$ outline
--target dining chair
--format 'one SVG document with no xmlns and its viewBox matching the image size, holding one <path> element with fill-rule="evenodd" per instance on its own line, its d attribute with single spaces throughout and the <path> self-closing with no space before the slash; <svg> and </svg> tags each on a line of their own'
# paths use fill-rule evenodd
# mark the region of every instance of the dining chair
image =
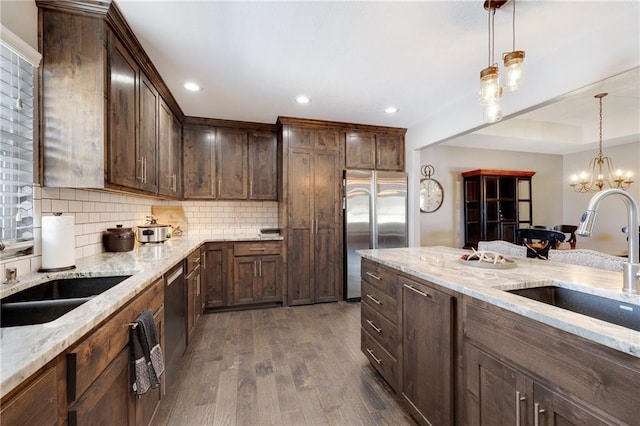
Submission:
<svg viewBox="0 0 640 426">
<path fill-rule="evenodd" d="M 565 235 L 562 233 L 554 230 L 534 228 L 522 228 L 517 230 L 517 244 L 525 246 L 527 249 L 527 257 L 547 260 L 550 249 L 555 249 L 558 243 L 565 241 Z"/>
<path fill-rule="evenodd" d="M 569 238 L 566 242 L 570 244 L 571 249 L 575 249 L 577 240 L 576 239 L 575 231 L 579 228 L 575 225 L 557 225 L 552 228 L 556 231 L 561 232 L 565 234 L 569 234 Z"/>
<path fill-rule="evenodd" d="M 506 256 L 515 257 L 527 257 L 527 248 L 521 245 L 517 245 L 506 241 L 500 240 L 493 241 L 478 241 L 478 250 L 484 250 L 496 252 Z"/>
<path fill-rule="evenodd" d="M 573 250 L 553 250 L 549 252 L 548 260 L 561 263 L 565 263 L 591 267 L 611 271 L 615 271 L 619 272 L 623 270 L 623 266 L 627 261 L 627 259 L 623 257 L 609 255 L 601 252 L 587 249 L 577 249 Z"/>
</svg>

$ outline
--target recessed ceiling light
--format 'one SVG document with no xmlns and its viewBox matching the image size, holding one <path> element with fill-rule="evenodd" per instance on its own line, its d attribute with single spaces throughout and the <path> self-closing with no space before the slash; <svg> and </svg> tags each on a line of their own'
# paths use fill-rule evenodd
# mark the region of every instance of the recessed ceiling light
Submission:
<svg viewBox="0 0 640 426">
<path fill-rule="evenodd" d="M 396 107 L 389 107 L 385 108 L 384 112 L 388 114 L 393 114 L 399 111 L 400 110 Z"/>
<path fill-rule="evenodd" d="M 307 104 L 311 102 L 311 99 L 308 97 L 303 95 L 296 97 L 296 102 L 300 104 Z"/>
<path fill-rule="evenodd" d="M 185 83 L 184 84 L 184 88 L 190 91 L 199 91 L 203 89 L 197 84 L 193 82 L 187 82 Z"/>
</svg>

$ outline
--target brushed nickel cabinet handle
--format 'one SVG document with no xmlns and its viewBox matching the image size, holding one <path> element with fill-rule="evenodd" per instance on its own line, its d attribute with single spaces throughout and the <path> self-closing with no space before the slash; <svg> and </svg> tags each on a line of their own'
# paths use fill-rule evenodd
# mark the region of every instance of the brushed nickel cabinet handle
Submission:
<svg viewBox="0 0 640 426">
<path fill-rule="evenodd" d="M 371 320 L 367 320 L 366 322 L 378 333 L 381 333 L 382 329 L 377 327 Z"/>
<path fill-rule="evenodd" d="M 219 179 L 218 182 L 218 196 L 222 195 L 221 194 L 221 179 Z"/>
<path fill-rule="evenodd" d="M 318 234 L 318 230 L 319 218 L 316 218 L 315 227 L 315 232 L 316 236 Z"/>
<path fill-rule="evenodd" d="M 382 278 L 373 274 L 369 272 L 366 272 L 367 275 L 372 278 L 376 280 L 381 281 L 382 279 Z"/>
<path fill-rule="evenodd" d="M 314 228 L 315 220 L 316 219 L 312 218 L 311 229 L 311 233 L 314 234 L 315 226 Z"/>
<path fill-rule="evenodd" d="M 262 277 L 262 262 L 260 259 L 259 264 L 259 277 Z"/>
<path fill-rule="evenodd" d="M 142 184 L 143 182 L 144 166 L 143 159 L 141 156 L 138 160 L 138 161 L 140 164 L 140 173 L 139 177 L 136 177 L 136 180 L 139 180 Z"/>
<path fill-rule="evenodd" d="M 525 401 L 526 399 L 525 397 L 521 396 L 520 390 L 515 392 L 516 406 L 516 426 L 520 426 L 521 424 L 521 402 Z"/>
<path fill-rule="evenodd" d="M 161 314 L 164 309 L 164 304 L 161 304 L 159 308 L 157 310 L 153 315 L 154 320 L 155 319 Z"/>
<path fill-rule="evenodd" d="M 254 277 L 257 277 L 257 262 L 255 261 L 253 262 L 254 268 Z"/>
<path fill-rule="evenodd" d="M 370 355 L 375 361 L 377 364 L 381 364 L 382 362 L 382 360 L 376 357 L 371 349 L 367 349 L 367 351 Z"/>
<path fill-rule="evenodd" d="M 383 303 L 377 299 L 369 294 L 367 294 L 366 297 L 375 303 L 379 305 L 380 305 Z"/>
<path fill-rule="evenodd" d="M 429 294 L 425 292 L 419 290 L 412 286 L 404 284 L 404 288 L 405 287 L 419 294 L 424 297 L 432 298 L 433 297 Z"/>
<path fill-rule="evenodd" d="M 205 269 L 206 269 L 206 251 L 201 253 L 201 260 L 202 268 Z"/>
<path fill-rule="evenodd" d="M 172 174 L 172 186 L 173 192 L 177 192 L 177 176 L 176 174 Z"/>
<path fill-rule="evenodd" d="M 250 248 L 250 251 L 264 251 L 267 249 L 264 247 L 254 247 Z"/>
<path fill-rule="evenodd" d="M 540 414 L 542 414 L 546 411 L 544 409 L 540 408 L 540 404 L 536 402 L 534 405 L 534 426 L 540 426 Z"/>
</svg>

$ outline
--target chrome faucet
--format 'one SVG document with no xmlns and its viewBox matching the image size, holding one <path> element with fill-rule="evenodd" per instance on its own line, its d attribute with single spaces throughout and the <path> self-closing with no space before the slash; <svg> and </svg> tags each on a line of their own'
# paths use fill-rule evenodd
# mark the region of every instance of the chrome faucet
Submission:
<svg viewBox="0 0 640 426">
<path fill-rule="evenodd" d="M 610 195 L 618 195 L 622 197 L 627 207 L 628 215 L 628 229 L 630 230 L 628 238 L 628 262 L 624 265 L 623 272 L 623 291 L 629 293 L 636 294 L 640 294 L 640 255 L 639 250 L 640 234 L 634 231 L 638 230 L 639 214 L 639 208 L 637 202 L 625 191 L 618 189 L 608 189 L 597 193 L 593 196 L 581 218 L 581 222 L 576 234 L 587 237 L 591 236 L 598 208 L 601 201 Z"/>
</svg>

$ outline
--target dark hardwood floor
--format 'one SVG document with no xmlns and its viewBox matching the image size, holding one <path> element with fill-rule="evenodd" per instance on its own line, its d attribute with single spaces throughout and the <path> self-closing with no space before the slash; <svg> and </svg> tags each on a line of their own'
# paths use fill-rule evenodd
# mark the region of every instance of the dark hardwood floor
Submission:
<svg viewBox="0 0 640 426">
<path fill-rule="evenodd" d="M 194 333 L 194 340 L 177 368 L 179 379 L 167 393 L 153 422 L 154 425 L 369 425 L 413 425 L 414 423 L 398 404 L 387 385 L 377 374 L 360 351 L 360 304 L 342 302 L 304 306 L 206 314 L 201 317 Z"/>
</svg>

